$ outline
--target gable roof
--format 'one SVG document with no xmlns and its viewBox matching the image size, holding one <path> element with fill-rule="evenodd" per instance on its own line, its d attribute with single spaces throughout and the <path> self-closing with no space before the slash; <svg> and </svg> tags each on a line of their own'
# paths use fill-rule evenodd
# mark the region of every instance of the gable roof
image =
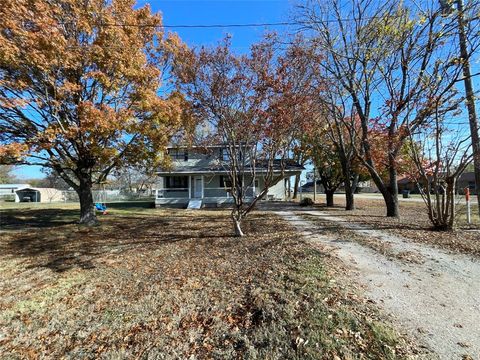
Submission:
<svg viewBox="0 0 480 360">
<path fill-rule="evenodd" d="M 459 180 L 460 181 L 474 182 L 475 180 L 475 173 L 473 172 L 465 172 L 460 175 Z"/>
<path fill-rule="evenodd" d="M 30 187 L 30 184 L 0 184 L 0 189 L 8 189 L 13 188 L 17 189 L 20 188 Z"/>
<path fill-rule="evenodd" d="M 180 174 L 184 175 L 193 174 L 212 174 L 216 173 L 220 174 L 224 174 L 228 173 L 227 163 L 222 161 L 217 158 L 209 157 L 211 158 L 195 159 L 186 161 L 174 162 L 172 169 L 160 169 L 157 173 L 157 175 L 171 175 Z M 299 174 L 306 168 L 293 161 L 287 161 L 283 169 L 286 173 L 293 174 Z M 258 173 L 264 173 L 268 171 L 268 168 L 266 162 L 257 162 L 255 170 Z M 280 160 L 275 160 L 273 166 L 274 172 L 282 172 L 282 165 Z"/>
</svg>

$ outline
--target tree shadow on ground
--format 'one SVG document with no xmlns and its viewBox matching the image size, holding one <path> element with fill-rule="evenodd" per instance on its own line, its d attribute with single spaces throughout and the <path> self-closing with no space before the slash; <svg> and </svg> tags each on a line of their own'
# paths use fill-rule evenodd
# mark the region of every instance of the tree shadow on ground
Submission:
<svg viewBox="0 0 480 360">
<path fill-rule="evenodd" d="M 27 210 L 16 214 L 12 212 L 5 219 L 4 235 L 0 240 L 0 254 L 8 256 L 25 259 L 28 268 L 44 267 L 60 273 L 75 267 L 86 269 L 94 268 L 97 260 L 111 256 L 116 257 L 130 251 L 148 252 L 156 250 L 162 246 L 178 242 L 191 242 L 194 247 L 217 242 L 223 248 L 228 247 L 228 240 L 233 232 L 228 215 L 222 216 L 217 212 L 190 213 L 179 211 L 167 215 L 161 214 L 108 215 L 100 217 L 101 226 L 95 227 L 86 227 L 76 224 L 72 217 L 78 216 L 78 211 L 57 209 L 41 210 Z M 262 232 L 266 229 L 256 226 L 256 219 L 246 223 L 246 230 Z"/>
<path fill-rule="evenodd" d="M 0 217 L 1 230 L 21 230 L 27 228 L 48 228 L 67 225 L 75 223 L 78 219 L 79 215 L 79 211 L 75 209 L 10 209 L 6 210 L 2 210 Z"/>
</svg>

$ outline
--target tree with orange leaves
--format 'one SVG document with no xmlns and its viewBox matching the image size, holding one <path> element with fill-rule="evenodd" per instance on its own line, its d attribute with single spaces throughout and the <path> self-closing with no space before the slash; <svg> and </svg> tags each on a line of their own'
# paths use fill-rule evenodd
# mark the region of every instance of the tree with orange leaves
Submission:
<svg viewBox="0 0 480 360">
<path fill-rule="evenodd" d="M 16 1 L 0 0 L 0 117 L 0 163 L 39 165 L 54 170 L 78 193 L 81 207 L 80 223 L 91 225 L 98 223 L 93 208 L 92 185 L 105 180 L 109 173 L 120 164 L 134 163 L 147 158 L 155 160 L 177 129 L 182 117 L 182 97 L 175 92 L 163 97 L 158 95 L 162 85 L 162 70 L 168 63 L 168 50 L 179 43 L 176 37 L 165 38 L 161 28 L 161 17 L 151 13 L 148 6 L 134 10 L 134 0 L 90 0 Z"/>
<path fill-rule="evenodd" d="M 179 87 L 185 94 L 202 129 L 209 129 L 204 133 L 199 133 L 196 141 L 201 144 L 222 144 L 226 151 L 226 158 L 222 165 L 227 174 L 229 191 L 233 202 L 231 215 L 235 236 L 243 236 L 242 222 L 255 207 L 258 201 L 266 196 L 269 188 L 285 178 L 292 143 L 300 129 L 299 122 L 301 115 L 306 115 L 312 98 L 304 90 L 309 88 L 313 78 L 304 73 L 309 69 L 307 56 L 297 56 L 303 49 L 297 44 L 293 44 L 283 51 L 276 51 L 276 39 L 273 35 L 252 46 L 250 55 L 239 56 L 232 52 L 229 37 L 214 48 L 189 49 L 177 53 L 175 71 Z M 263 184 L 258 190 L 258 194 L 252 195 L 251 189 L 260 173 L 263 178 Z"/>
</svg>

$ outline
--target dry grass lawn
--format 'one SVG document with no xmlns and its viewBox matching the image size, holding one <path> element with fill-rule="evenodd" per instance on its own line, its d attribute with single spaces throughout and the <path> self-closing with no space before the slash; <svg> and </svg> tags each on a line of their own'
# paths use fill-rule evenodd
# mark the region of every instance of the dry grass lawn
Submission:
<svg viewBox="0 0 480 360">
<path fill-rule="evenodd" d="M 432 230 L 432 226 L 428 218 L 424 202 L 416 202 L 400 201 L 400 218 L 387 218 L 384 202 L 378 199 L 355 198 L 357 210 L 346 212 L 343 207 L 344 203 L 343 197 L 335 197 L 336 206 L 332 208 L 325 207 L 321 198 L 317 201 L 319 210 L 332 212 L 332 215 L 344 218 L 350 222 L 358 223 L 371 226 L 372 228 L 386 231 L 393 234 L 402 236 L 413 241 L 432 245 L 446 249 L 454 252 L 467 254 L 480 257 L 480 223 L 475 206 L 472 210 L 472 224 L 467 224 L 465 214 L 465 205 L 459 204 L 458 207 L 459 214 L 454 231 L 445 232 Z"/>
<path fill-rule="evenodd" d="M 383 321 L 364 299 L 338 277 L 331 259 L 304 244 L 291 229 L 272 214 L 256 213 L 245 223 L 246 239 L 231 238 L 231 226 L 225 211 L 198 211 L 143 209 L 115 210 L 101 218 L 101 227 L 87 228 L 74 224 L 78 214 L 76 208 L 47 208 L 2 209 L 0 240 L 0 358 L 15 359 L 101 358 L 218 359 L 243 358 L 256 359 L 331 359 L 337 356 L 343 359 L 363 358 L 380 359 L 406 357 L 417 351 Z"/>
</svg>

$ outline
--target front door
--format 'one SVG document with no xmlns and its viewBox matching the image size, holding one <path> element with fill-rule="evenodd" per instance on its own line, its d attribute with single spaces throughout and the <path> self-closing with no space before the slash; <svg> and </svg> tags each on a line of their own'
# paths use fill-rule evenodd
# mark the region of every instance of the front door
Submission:
<svg viewBox="0 0 480 360">
<path fill-rule="evenodd" d="M 194 178 L 194 192 L 193 197 L 196 198 L 202 198 L 203 192 L 203 179 L 201 176 L 197 176 L 195 177 Z"/>
</svg>

